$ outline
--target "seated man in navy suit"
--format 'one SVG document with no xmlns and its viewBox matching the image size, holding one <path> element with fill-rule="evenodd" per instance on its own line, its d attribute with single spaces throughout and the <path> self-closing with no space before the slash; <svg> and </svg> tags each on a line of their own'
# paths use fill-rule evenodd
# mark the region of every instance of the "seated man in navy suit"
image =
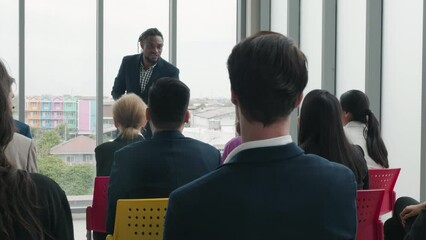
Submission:
<svg viewBox="0 0 426 240">
<path fill-rule="evenodd" d="M 281 34 L 270 32 L 261 32 L 235 45 L 227 62 L 231 87 L 231 100 L 237 106 L 240 123 L 242 143 L 229 154 L 224 164 L 216 170 L 174 191 L 170 195 L 166 218 L 164 236 L 164 240 L 233 239 L 305 239 L 310 240 L 355 239 L 357 225 L 356 208 L 356 182 L 352 171 L 343 165 L 334 163 L 316 155 L 306 154 L 293 142 L 289 134 L 290 122 L 290 112 L 300 104 L 308 78 L 306 58 L 294 42 Z"/>
<path fill-rule="evenodd" d="M 162 78 L 155 81 L 149 92 L 146 116 L 150 123 L 153 134 L 152 139 L 138 142 L 127 146 L 116 152 L 111 172 L 108 191 L 107 232 L 112 233 L 114 229 L 114 225 L 116 210 L 116 203 L 118 199 L 157 198 L 168 198 L 170 193 L 177 188 L 213 170 L 219 166 L 221 157 L 217 149 L 205 143 L 186 137 L 181 133 L 185 124 L 189 119 L 188 107 L 190 96 L 189 88 L 181 81 L 171 78 Z"/>
</svg>

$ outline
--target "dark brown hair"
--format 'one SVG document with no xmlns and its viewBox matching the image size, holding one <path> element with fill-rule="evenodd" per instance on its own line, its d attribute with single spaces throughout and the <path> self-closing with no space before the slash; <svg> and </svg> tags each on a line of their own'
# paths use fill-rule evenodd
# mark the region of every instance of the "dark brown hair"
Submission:
<svg viewBox="0 0 426 240">
<path fill-rule="evenodd" d="M 269 32 L 259 32 L 259 33 L 241 42 L 234 47 L 228 59 L 227 63 L 231 87 L 238 100 L 241 111 L 247 120 L 261 122 L 265 126 L 269 125 L 281 118 L 288 117 L 293 109 L 295 108 L 296 102 L 306 85 L 308 79 L 307 64 L 305 56 L 292 40 L 279 33 Z"/>
<path fill-rule="evenodd" d="M 11 85 L 11 79 L 2 61 L 0 59 L 0 214 L 0 239 L 9 240 L 16 240 L 15 231 L 16 225 L 20 226 L 24 229 L 35 239 L 40 240 L 44 240 L 43 230 L 40 222 L 36 214 L 37 208 L 35 204 L 37 197 L 36 190 L 32 180 L 28 172 L 21 170 L 17 170 L 7 159 L 4 151 L 6 147 L 13 138 L 14 130 L 14 124 L 11 110 L 8 99 Z"/>
</svg>

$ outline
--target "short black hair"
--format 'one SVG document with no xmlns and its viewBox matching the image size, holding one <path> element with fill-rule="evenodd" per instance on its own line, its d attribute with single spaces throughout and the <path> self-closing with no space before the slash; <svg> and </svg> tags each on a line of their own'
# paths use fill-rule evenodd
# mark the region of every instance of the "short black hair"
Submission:
<svg viewBox="0 0 426 240">
<path fill-rule="evenodd" d="M 177 79 L 168 77 L 164 77 L 155 81 L 149 91 L 148 102 L 148 106 L 150 110 L 150 118 L 155 127 L 163 129 L 179 129 L 182 125 L 188 108 L 190 96 L 190 90 L 184 83 Z"/>
<path fill-rule="evenodd" d="M 238 100 L 241 111 L 247 120 L 261 122 L 265 126 L 269 125 L 281 118 L 289 116 L 291 112 L 295 107 L 297 99 L 303 91 L 307 83 L 308 77 L 307 66 L 307 61 L 305 56 L 292 40 L 279 33 L 263 31 L 256 34 L 237 44 L 233 49 L 228 59 L 227 65 L 231 84 L 231 88 Z"/>
<path fill-rule="evenodd" d="M 160 36 L 164 41 L 162 33 L 156 28 L 149 28 L 140 35 L 138 39 L 138 41 L 141 45 L 148 37 L 153 36 Z"/>
</svg>

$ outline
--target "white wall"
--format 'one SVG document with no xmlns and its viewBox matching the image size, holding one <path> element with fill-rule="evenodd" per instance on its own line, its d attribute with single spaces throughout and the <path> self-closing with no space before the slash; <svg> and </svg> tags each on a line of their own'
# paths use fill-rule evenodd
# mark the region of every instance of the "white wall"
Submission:
<svg viewBox="0 0 426 240">
<path fill-rule="evenodd" d="M 336 42 L 337 46 L 336 55 L 336 96 L 339 98 L 341 94 L 349 90 L 354 89 L 365 91 L 365 57 L 366 35 L 366 0 L 359 0 L 355 1 L 351 0 L 339 0 L 337 6 L 337 31 Z"/>
<path fill-rule="evenodd" d="M 422 19 L 423 1 L 419 0 L 413 0 L 408 2 L 396 0 L 386 0 L 383 6 L 383 64 L 382 103 L 382 128 L 384 140 L 389 152 L 389 159 L 391 167 L 402 167 L 400 176 L 397 182 L 396 189 L 397 196 L 402 196 L 407 195 L 418 199 L 420 186 L 420 138 L 421 116 L 421 90 L 422 84 L 421 80 L 422 66 Z"/>
</svg>

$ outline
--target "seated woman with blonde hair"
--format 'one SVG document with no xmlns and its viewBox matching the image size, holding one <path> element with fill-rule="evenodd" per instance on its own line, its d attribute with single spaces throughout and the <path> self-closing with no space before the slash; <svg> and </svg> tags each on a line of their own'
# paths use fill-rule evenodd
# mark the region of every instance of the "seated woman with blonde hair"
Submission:
<svg viewBox="0 0 426 240">
<path fill-rule="evenodd" d="M 95 148 L 96 166 L 96 176 L 109 176 L 114 159 L 114 153 L 125 146 L 134 142 L 143 140 L 144 139 L 140 132 L 143 126 L 145 126 L 147 122 L 146 117 L 146 105 L 141 98 L 132 93 L 124 95 L 114 103 L 112 111 L 113 111 L 113 118 L 115 126 L 119 129 L 119 136 L 114 141 L 101 144 Z"/>
</svg>

